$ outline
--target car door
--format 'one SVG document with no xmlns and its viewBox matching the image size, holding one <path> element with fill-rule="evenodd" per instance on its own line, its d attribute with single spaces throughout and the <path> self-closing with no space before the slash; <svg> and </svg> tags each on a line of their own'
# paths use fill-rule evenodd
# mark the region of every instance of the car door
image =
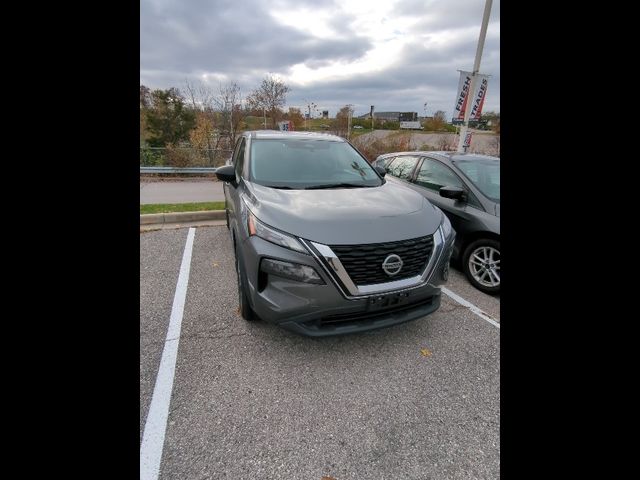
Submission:
<svg viewBox="0 0 640 480">
<path fill-rule="evenodd" d="M 459 240 L 470 230 L 474 221 L 474 210 L 483 209 L 473 194 L 458 175 L 449 167 L 437 159 L 429 157 L 422 157 L 421 162 L 416 169 L 415 173 L 411 180 L 411 187 L 423 195 L 433 204 L 439 207 L 448 217 L 459 236 Z M 439 191 L 442 186 L 453 186 L 462 188 L 468 193 L 465 201 L 441 197 Z"/>
</svg>

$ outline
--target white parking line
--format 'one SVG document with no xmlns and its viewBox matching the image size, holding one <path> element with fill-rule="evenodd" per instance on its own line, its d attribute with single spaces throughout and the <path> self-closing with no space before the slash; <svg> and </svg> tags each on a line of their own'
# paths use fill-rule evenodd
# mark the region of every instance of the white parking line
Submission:
<svg viewBox="0 0 640 480">
<path fill-rule="evenodd" d="M 449 296 L 451 298 L 458 303 L 470 309 L 474 313 L 481 318 L 485 320 L 495 326 L 499 329 L 501 325 L 493 319 L 493 318 L 471 303 L 456 294 L 450 290 L 442 286 L 442 292 Z"/>
<path fill-rule="evenodd" d="M 144 430 L 140 453 L 140 480 L 156 480 L 159 474 L 174 376 L 182 320 L 189 277 L 191 259 L 195 234 L 195 228 L 189 228 L 188 234 L 177 283 L 167 334 L 148 415 Z"/>
</svg>

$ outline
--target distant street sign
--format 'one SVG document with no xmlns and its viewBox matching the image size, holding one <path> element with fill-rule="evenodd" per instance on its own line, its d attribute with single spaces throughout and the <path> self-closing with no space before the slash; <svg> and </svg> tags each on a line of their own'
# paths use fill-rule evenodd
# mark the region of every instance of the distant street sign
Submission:
<svg viewBox="0 0 640 480">
<path fill-rule="evenodd" d="M 291 131 L 293 130 L 293 126 L 291 122 L 289 121 L 280 121 L 282 122 L 278 122 L 279 130 L 282 131 Z"/>
</svg>

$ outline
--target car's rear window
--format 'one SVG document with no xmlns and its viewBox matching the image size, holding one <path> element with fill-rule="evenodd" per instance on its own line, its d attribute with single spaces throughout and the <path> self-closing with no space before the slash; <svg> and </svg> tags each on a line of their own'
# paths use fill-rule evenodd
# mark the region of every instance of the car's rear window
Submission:
<svg viewBox="0 0 640 480">
<path fill-rule="evenodd" d="M 381 179 L 365 159 L 348 143 L 314 139 L 253 139 L 251 143 L 250 162 L 250 181 L 267 186 L 286 188 L 298 188 L 319 187 L 326 185 L 346 184 L 365 187 L 382 185 Z"/>
</svg>

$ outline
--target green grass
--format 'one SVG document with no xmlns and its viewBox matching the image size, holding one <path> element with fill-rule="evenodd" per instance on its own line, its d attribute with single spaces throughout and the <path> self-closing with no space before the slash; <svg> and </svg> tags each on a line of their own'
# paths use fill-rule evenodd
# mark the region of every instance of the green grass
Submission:
<svg viewBox="0 0 640 480">
<path fill-rule="evenodd" d="M 140 214 L 168 213 L 177 212 L 190 212 L 199 211 L 220 210 L 224 209 L 225 202 L 202 202 L 200 203 L 191 203 L 169 204 L 144 204 L 140 205 Z"/>
</svg>

